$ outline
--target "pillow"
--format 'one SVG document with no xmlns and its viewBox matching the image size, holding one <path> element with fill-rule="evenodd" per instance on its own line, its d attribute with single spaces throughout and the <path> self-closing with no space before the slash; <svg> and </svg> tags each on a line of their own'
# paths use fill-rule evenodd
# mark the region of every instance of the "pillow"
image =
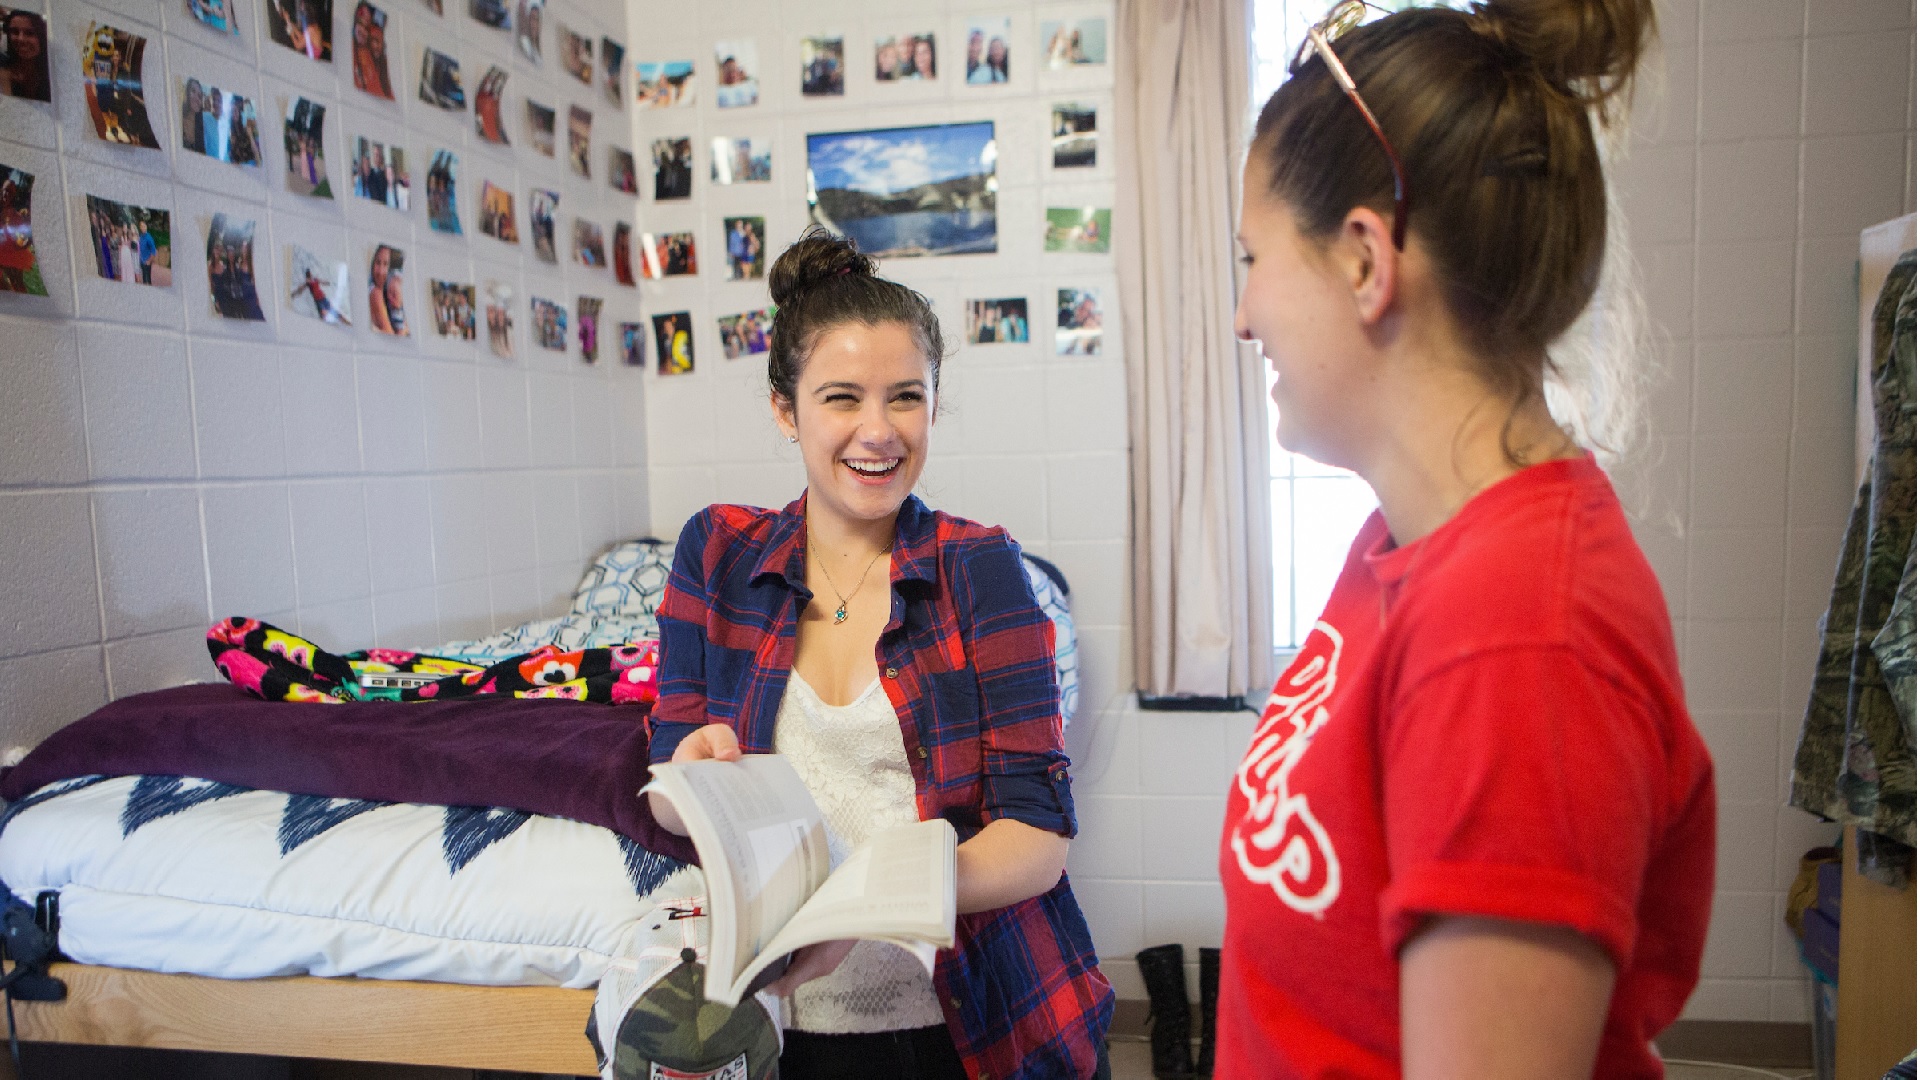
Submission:
<svg viewBox="0 0 1920 1080">
<path fill-rule="evenodd" d="M 656 539 L 643 538 L 617 544 L 594 560 L 575 591 L 571 611 L 576 614 L 604 617 L 653 617 L 660 602 L 671 568 L 673 545 Z"/>
</svg>

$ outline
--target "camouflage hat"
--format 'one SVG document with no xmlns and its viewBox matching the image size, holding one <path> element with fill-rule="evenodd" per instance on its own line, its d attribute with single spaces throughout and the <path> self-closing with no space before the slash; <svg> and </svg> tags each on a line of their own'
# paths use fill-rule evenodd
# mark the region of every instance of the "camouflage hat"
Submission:
<svg viewBox="0 0 1920 1080">
<path fill-rule="evenodd" d="M 613 1054 L 613 1076 L 620 1080 L 773 1080 L 778 1074 L 780 1039 L 771 1017 L 758 1001 L 749 997 L 734 1008 L 703 999 L 704 968 L 692 948 L 685 948 L 680 961 L 642 993 L 620 1022 Z"/>
</svg>

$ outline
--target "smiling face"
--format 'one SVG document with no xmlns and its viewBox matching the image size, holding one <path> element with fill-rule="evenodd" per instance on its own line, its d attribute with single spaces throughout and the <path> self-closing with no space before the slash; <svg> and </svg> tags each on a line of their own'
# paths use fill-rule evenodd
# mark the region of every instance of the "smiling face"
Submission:
<svg viewBox="0 0 1920 1080">
<path fill-rule="evenodd" d="M 775 397 L 773 413 L 784 435 L 797 437 L 807 474 L 810 512 L 833 514 L 853 523 L 891 519 L 913 488 L 925 465 L 934 410 L 933 367 L 909 327 L 897 322 L 872 325 L 852 321 L 823 332 L 802 367 L 791 404 Z"/>
<path fill-rule="evenodd" d="M 1263 152 L 1254 151 L 1246 168 L 1239 238 L 1246 270 L 1235 321 L 1236 334 L 1243 340 L 1257 341 L 1276 378 L 1271 392 L 1279 414 L 1276 433 L 1282 446 L 1327 463 L 1350 467 L 1357 433 L 1355 421 L 1372 390 L 1374 371 L 1366 362 L 1365 333 L 1352 292 L 1343 278 L 1340 267 L 1319 244 L 1299 232 L 1291 208 L 1270 193 Z"/>
</svg>

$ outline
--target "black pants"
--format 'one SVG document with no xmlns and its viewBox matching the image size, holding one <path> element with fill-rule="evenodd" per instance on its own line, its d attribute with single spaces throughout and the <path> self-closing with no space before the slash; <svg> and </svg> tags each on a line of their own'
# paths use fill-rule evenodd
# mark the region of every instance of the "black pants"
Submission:
<svg viewBox="0 0 1920 1080">
<path fill-rule="evenodd" d="M 923 1028 L 871 1034 L 818 1034 L 792 1030 L 784 1032 L 784 1048 L 780 1060 L 780 1080 L 865 1080 L 882 1077 L 904 1080 L 969 1080 L 946 1027 L 938 1025 Z M 1094 1080 L 1109 1080 L 1110 1070 L 1105 1047 L 1102 1043 Z"/>
</svg>

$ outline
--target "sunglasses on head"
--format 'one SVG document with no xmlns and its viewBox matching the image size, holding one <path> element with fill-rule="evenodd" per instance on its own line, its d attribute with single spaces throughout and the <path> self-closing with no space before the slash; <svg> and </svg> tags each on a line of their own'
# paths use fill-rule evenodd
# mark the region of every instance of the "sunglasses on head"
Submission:
<svg viewBox="0 0 1920 1080">
<path fill-rule="evenodd" d="M 1308 30 L 1306 38 L 1289 68 L 1289 74 L 1297 74 L 1311 56 L 1317 54 L 1340 87 L 1358 110 L 1386 154 L 1391 168 L 1394 186 L 1394 212 L 1392 239 L 1396 250 L 1404 250 L 1408 203 L 1407 186 L 1402 163 L 1371 110 L 1360 96 L 1354 80 L 1332 47 L 1332 40 L 1366 21 L 1369 10 L 1387 14 L 1386 9 L 1362 0 L 1341 0 L 1317 23 Z"/>
</svg>

